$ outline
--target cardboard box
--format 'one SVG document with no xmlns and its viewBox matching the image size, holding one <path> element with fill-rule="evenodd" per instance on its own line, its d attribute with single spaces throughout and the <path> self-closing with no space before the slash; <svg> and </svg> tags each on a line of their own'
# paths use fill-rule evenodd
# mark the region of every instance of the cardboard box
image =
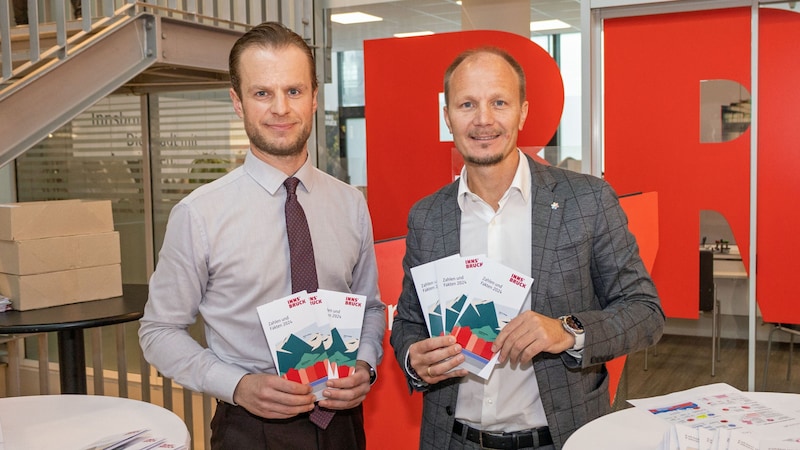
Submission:
<svg viewBox="0 0 800 450">
<path fill-rule="evenodd" d="M 11 299 L 13 309 L 21 311 L 121 296 L 122 292 L 121 265 L 117 264 L 30 275 L 13 275 L 0 273 L 0 294 L 7 296 Z"/>
<path fill-rule="evenodd" d="M 119 232 L 111 232 L 24 240 L 0 241 L 0 273 L 16 275 L 26 275 L 121 263 Z"/>
<path fill-rule="evenodd" d="M 111 200 L 77 200 L 44 201 L 0 204 L 0 239 L 5 241 L 34 239 L 59 236 L 99 233 L 114 231 Z"/>
</svg>

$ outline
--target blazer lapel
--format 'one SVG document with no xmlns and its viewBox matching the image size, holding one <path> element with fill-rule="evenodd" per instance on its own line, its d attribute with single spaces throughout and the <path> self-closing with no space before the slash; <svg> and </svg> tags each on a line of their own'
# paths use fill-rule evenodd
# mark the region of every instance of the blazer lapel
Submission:
<svg viewBox="0 0 800 450">
<path fill-rule="evenodd" d="M 436 221 L 442 225 L 440 238 L 442 243 L 443 254 L 435 257 L 439 258 L 459 253 L 460 251 L 460 233 L 461 211 L 457 202 L 458 182 L 453 182 L 442 192 L 445 201 L 441 202 L 441 207 L 439 212 L 441 219 Z"/>
<path fill-rule="evenodd" d="M 555 250 L 558 240 L 558 234 L 561 227 L 563 209 L 565 205 L 565 199 L 553 192 L 558 183 L 544 165 L 535 162 L 528 156 L 532 179 L 531 187 L 532 221 L 531 275 L 534 279 L 531 304 L 532 310 L 550 316 L 552 313 L 550 304 L 546 303 L 548 281 L 554 261 Z"/>
</svg>

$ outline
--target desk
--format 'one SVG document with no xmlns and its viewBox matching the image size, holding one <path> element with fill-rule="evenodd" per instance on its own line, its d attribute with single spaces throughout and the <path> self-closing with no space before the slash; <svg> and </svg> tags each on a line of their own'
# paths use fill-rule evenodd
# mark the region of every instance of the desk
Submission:
<svg viewBox="0 0 800 450">
<path fill-rule="evenodd" d="M 565 443 L 563 450 L 603 449 L 626 450 L 642 450 L 658 448 L 664 434 L 671 427 L 668 423 L 639 408 L 628 408 L 600 417 L 578 429 Z M 754 400 L 768 402 L 775 407 L 784 409 L 788 411 L 796 411 L 800 402 L 800 394 L 777 393 L 771 392 L 747 392 Z"/>
<path fill-rule="evenodd" d="M 78 395 L 43 395 L 0 398 L 0 426 L 2 436 L 0 446 L 8 450 L 21 449 L 31 450 L 44 449 L 80 449 L 108 436 L 138 429 L 151 429 L 150 435 L 164 437 L 172 444 L 189 446 L 190 436 L 187 427 L 179 417 L 167 409 L 148 403 L 130 399 L 114 397 Z"/>
<path fill-rule="evenodd" d="M 0 334 L 18 334 L 48 332 L 57 332 L 61 394 L 87 394 L 85 353 L 83 329 L 117 324 L 137 320 L 142 317 L 148 294 L 148 285 L 123 285 L 123 295 L 119 297 L 25 311 L 8 311 L 0 314 Z"/>
</svg>

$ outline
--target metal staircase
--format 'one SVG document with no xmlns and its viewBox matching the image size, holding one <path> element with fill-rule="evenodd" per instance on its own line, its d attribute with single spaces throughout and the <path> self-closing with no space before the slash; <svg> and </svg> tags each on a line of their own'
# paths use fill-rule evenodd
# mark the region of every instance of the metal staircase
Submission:
<svg viewBox="0 0 800 450">
<path fill-rule="evenodd" d="M 8 13 L 9 0 L 0 0 L 0 60 L 2 64 L 2 77 L 0 81 L 0 167 L 13 160 L 102 98 L 119 91 L 135 93 L 155 89 L 200 89 L 206 86 L 224 86 L 228 83 L 227 66 L 228 54 L 234 42 L 246 30 L 251 8 L 245 12 L 244 23 L 199 14 L 196 7 L 191 10 L 180 10 L 154 3 L 127 1 L 113 11 L 115 1 L 104 0 L 105 12 L 89 9 L 94 2 L 84 1 L 83 18 L 75 21 L 67 20 L 63 2 L 54 2 L 59 6 L 53 15 L 55 21 L 12 27 Z M 234 17 L 236 11 L 228 11 L 228 17 Z"/>
</svg>

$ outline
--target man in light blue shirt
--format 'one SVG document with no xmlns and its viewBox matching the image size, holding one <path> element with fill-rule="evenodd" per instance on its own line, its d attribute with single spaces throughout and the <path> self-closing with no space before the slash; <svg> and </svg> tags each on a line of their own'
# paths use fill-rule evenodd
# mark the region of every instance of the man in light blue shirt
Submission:
<svg viewBox="0 0 800 450">
<path fill-rule="evenodd" d="M 366 448 L 361 405 L 376 377 L 375 369 L 382 358 L 382 340 L 385 327 L 384 306 L 379 297 L 371 220 L 361 192 L 313 167 L 308 158 L 307 144 L 317 103 L 317 87 L 313 54 L 302 38 L 278 23 L 265 23 L 244 34 L 234 46 L 230 54 L 231 96 L 236 113 L 243 119 L 251 147 L 242 166 L 217 180 L 195 190 L 172 209 L 156 269 L 150 281 L 150 297 L 141 320 L 140 340 L 146 359 L 162 373 L 190 389 L 206 393 L 219 399 L 212 427 L 212 448 Z M 319 288 L 365 295 L 367 300 L 355 374 L 328 382 L 320 407 L 337 411 L 332 423 L 323 431 L 308 420 L 315 401 L 309 386 L 279 378 L 256 311 L 257 306 L 292 294 L 289 253 L 284 212 L 286 193 L 283 183 L 291 175 L 301 180 L 296 193 L 307 217 L 313 245 Z M 204 320 L 207 348 L 202 347 L 186 330 L 200 314 Z"/>
</svg>

